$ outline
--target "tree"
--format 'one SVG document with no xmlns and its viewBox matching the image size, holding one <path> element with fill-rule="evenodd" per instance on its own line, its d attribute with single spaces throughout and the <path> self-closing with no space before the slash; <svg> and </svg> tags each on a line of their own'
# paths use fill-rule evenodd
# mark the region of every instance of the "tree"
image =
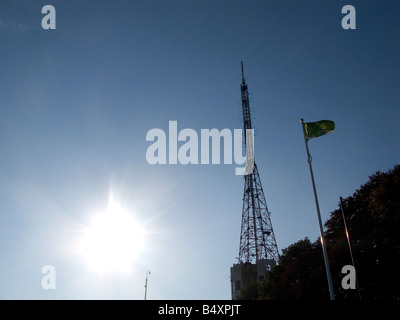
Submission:
<svg viewBox="0 0 400 320">
<path fill-rule="evenodd" d="M 347 225 L 350 236 L 356 271 L 363 299 L 400 299 L 400 276 L 396 267 L 400 254 L 400 164 L 386 173 L 378 172 L 369 177 L 369 181 L 359 189 L 350 197 L 344 199 L 344 212 Z M 332 274 L 336 274 L 335 283 L 339 284 L 340 268 L 345 264 L 351 264 L 349 251 L 345 235 L 341 210 L 338 209 L 331 213 L 330 219 L 326 223 L 326 241 L 331 250 L 330 254 L 332 267 Z M 340 285 L 336 285 L 337 296 L 344 299 L 348 299 L 349 292 L 342 289 Z"/>
<path fill-rule="evenodd" d="M 346 222 L 350 236 L 356 271 L 361 294 L 363 300 L 400 300 L 400 274 L 397 269 L 397 265 L 400 255 L 400 164 L 386 173 L 378 172 L 369 177 L 369 181 L 363 185 L 351 196 L 344 200 L 344 210 Z M 321 246 L 319 239 L 312 243 L 306 238 L 291 245 L 282 251 L 278 265 L 268 272 L 266 280 L 253 284 L 251 289 L 243 290 L 243 299 L 321 299 L 328 300 L 329 296 L 325 269 Z M 326 229 L 325 235 L 336 299 L 341 300 L 352 300 L 359 299 L 358 291 L 350 289 L 346 290 L 342 288 L 341 281 L 344 276 L 341 272 L 344 265 L 352 265 L 340 207 L 332 212 L 329 219 L 325 224 Z"/>
<path fill-rule="evenodd" d="M 328 298 L 329 296 L 327 287 L 324 283 L 324 274 L 323 257 L 321 247 L 318 243 L 312 243 L 306 238 L 291 245 L 287 248 L 283 250 L 279 260 L 279 264 L 272 269 L 268 274 L 265 283 L 261 288 L 263 289 L 260 293 L 260 297 L 270 300 L 277 299 L 281 300 L 306 299 L 315 299 Z"/>
<path fill-rule="evenodd" d="M 258 300 L 259 298 L 259 281 L 253 280 L 248 285 L 243 287 L 240 292 L 240 293 L 236 298 L 236 300 Z"/>
</svg>

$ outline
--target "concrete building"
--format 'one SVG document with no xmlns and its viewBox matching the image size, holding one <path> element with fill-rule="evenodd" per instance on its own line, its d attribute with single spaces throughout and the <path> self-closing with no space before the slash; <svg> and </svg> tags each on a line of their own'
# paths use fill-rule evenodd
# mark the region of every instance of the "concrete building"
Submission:
<svg viewBox="0 0 400 320">
<path fill-rule="evenodd" d="M 275 261 L 272 259 L 260 259 L 254 264 L 249 262 L 237 264 L 234 264 L 231 268 L 231 291 L 232 299 L 235 300 L 240 293 L 242 288 L 248 286 L 251 282 L 255 281 L 259 281 L 265 279 L 267 270 L 268 272 L 272 267 L 276 265 Z"/>
</svg>

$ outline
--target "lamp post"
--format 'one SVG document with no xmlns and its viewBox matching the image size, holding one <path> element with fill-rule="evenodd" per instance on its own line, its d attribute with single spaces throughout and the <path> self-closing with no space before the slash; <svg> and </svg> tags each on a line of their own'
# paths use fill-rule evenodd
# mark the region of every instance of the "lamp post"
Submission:
<svg viewBox="0 0 400 320">
<path fill-rule="evenodd" d="M 149 269 L 146 273 L 146 279 L 145 284 L 144 288 L 145 286 L 145 291 L 144 300 L 147 300 L 147 291 L 148 281 L 148 277 L 151 273 L 151 272 Z"/>
</svg>

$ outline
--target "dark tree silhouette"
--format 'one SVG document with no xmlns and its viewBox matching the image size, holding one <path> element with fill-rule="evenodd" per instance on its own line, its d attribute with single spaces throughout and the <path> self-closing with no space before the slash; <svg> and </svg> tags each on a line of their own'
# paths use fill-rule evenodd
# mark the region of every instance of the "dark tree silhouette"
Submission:
<svg viewBox="0 0 400 320">
<path fill-rule="evenodd" d="M 351 241 L 354 260 L 362 300 L 400 300 L 400 272 L 398 272 L 398 262 L 400 258 L 400 164 L 385 173 L 378 172 L 369 177 L 369 181 L 363 185 L 351 196 L 343 200 L 345 217 Z M 291 245 L 282 251 L 278 264 L 268 274 L 266 280 L 252 284 L 242 292 L 241 299 L 320 299 L 329 300 L 329 295 L 322 251 L 319 239 L 312 243 L 306 238 Z M 330 218 L 325 224 L 326 229 L 325 234 L 336 299 L 341 300 L 359 300 L 358 290 L 342 289 L 341 282 L 345 274 L 341 273 L 343 266 L 352 264 L 343 221 L 342 212 L 340 207 L 331 213 Z"/>
<path fill-rule="evenodd" d="M 350 197 L 344 199 L 344 213 L 350 237 L 356 270 L 362 299 L 400 299 L 400 276 L 397 265 L 400 258 L 400 164 L 385 173 L 378 172 L 369 177 L 369 181 L 359 189 Z M 350 254 L 345 235 L 342 214 L 340 208 L 331 213 L 331 217 L 326 223 L 326 239 L 331 249 L 332 263 L 336 277 L 336 284 L 337 297 L 345 299 L 350 297 L 350 292 L 355 290 L 343 290 L 339 280 L 341 268 L 344 264 L 351 264 Z"/>
</svg>

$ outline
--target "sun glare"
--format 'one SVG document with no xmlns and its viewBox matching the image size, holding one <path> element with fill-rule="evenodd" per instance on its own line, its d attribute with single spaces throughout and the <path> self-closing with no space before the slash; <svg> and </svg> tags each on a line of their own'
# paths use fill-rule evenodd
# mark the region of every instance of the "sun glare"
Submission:
<svg viewBox="0 0 400 320">
<path fill-rule="evenodd" d="M 140 225 L 131 214 L 126 211 L 110 196 L 108 209 L 104 212 L 93 216 L 88 227 L 84 231 L 82 241 L 80 245 L 80 251 L 92 270 L 103 272 L 111 271 L 126 272 L 130 270 L 132 262 L 143 248 L 143 230 Z"/>
</svg>

